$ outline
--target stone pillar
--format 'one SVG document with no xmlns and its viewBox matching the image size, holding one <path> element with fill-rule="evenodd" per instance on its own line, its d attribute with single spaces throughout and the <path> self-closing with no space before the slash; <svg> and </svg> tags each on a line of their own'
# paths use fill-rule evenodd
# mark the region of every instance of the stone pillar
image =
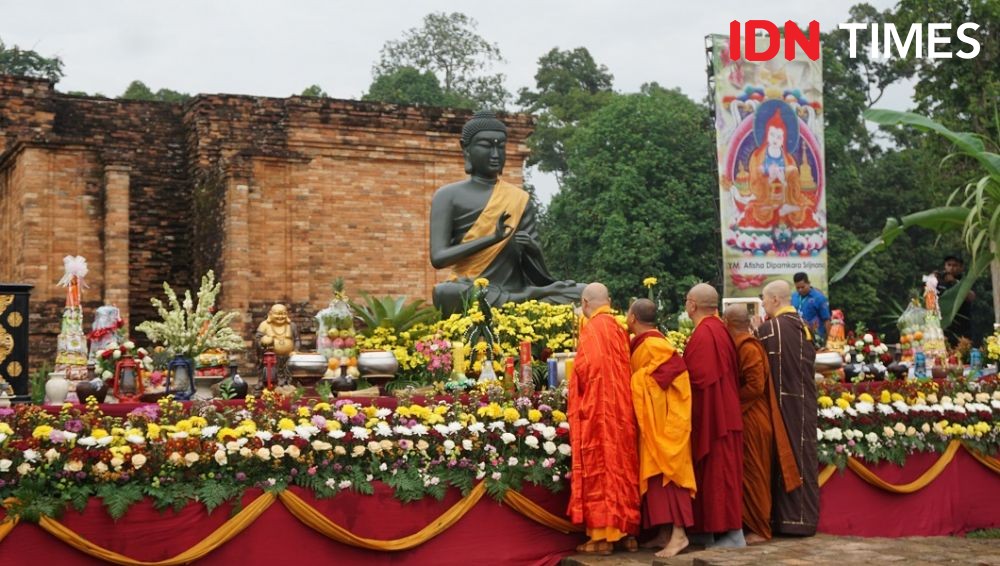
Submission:
<svg viewBox="0 0 1000 566">
<path fill-rule="evenodd" d="M 103 299 L 105 304 L 113 304 L 118 307 L 127 329 L 129 314 L 129 235 L 130 213 L 129 187 L 130 183 L 130 167 L 118 165 L 107 165 L 104 174 L 105 201 L 104 232 L 104 290 Z"/>
<path fill-rule="evenodd" d="M 222 292 L 221 309 L 238 311 L 241 315 L 233 321 L 234 329 L 247 340 L 252 334 L 251 324 L 250 301 L 251 287 L 253 284 L 250 259 L 249 202 L 249 189 L 247 184 L 228 179 L 226 183 L 224 208 L 225 214 L 225 229 L 222 250 L 223 273 L 218 277 L 222 284 Z M 252 345 L 248 341 L 248 349 Z"/>
</svg>

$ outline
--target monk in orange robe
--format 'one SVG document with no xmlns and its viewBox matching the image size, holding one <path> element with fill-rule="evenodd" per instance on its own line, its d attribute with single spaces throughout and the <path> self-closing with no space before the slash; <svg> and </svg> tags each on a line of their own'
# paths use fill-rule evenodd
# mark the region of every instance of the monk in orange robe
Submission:
<svg viewBox="0 0 1000 566">
<path fill-rule="evenodd" d="M 631 334 L 632 397 L 639 428 L 639 482 L 642 499 L 642 525 L 645 530 L 659 525 L 659 534 L 642 546 L 661 549 L 655 556 L 668 557 L 676 555 L 690 544 L 684 528 L 693 525 L 692 502 L 696 489 L 690 445 L 691 415 L 691 395 L 689 377 L 683 360 L 656 327 L 656 304 L 647 299 L 638 299 L 630 308 L 627 321 Z"/>
<path fill-rule="evenodd" d="M 639 496 L 637 430 L 632 402 L 629 342 L 624 329 L 611 314 L 607 288 L 599 283 L 590 283 L 581 295 L 583 314 L 589 319 L 581 331 L 573 374 L 568 385 L 568 417 L 572 450 L 571 496 L 567 513 L 573 523 L 585 525 L 590 540 L 577 548 L 578 553 L 611 554 L 617 541 L 629 551 L 637 550 L 636 534 L 639 528 Z"/>
<path fill-rule="evenodd" d="M 772 465 L 777 455 L 777 462 L 782 471 L 783 489 L 788 493 L 801 485 L 801 479 L 778 403 L 770 372 L 767 353 L 760 341 L 750 333 L 750 317 L 745 305 L 735 304 L 728 307 L 723 315 L 737 348 L 740 370 L 740 385 L 739 394 L 743 418 L 744 460 L 743 473 L 743 524 L 751 532 L 745 536 L 748 544 L 763 542 L 772 538 L 771 519 L 772 497 Z"/>
<path fill-rule="evenodd" d="M 719 293 L 708 284 L 697 284 L 687 293 L 685 310 L 696 326 L 685 348 L 684 360 L 689 373 L 692 390 L 692 450 L 698 494 L 694 501 L 694 531 L 703 535 L 691 540 L 710 546 L 735 547 L 745 546 L 742 525 L 743 426 L 738 393 L 738 359 L 734 343 L 718 314 Z"/>
</svg>

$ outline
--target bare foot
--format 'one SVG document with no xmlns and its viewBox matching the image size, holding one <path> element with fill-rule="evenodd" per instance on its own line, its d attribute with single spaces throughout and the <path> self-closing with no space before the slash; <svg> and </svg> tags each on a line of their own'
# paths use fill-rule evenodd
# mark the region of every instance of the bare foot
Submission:
<svg viewBox="0 0 1000 566">
<path fill-rule="evenodd" d="M 669 541 L 669 537 L 661 533 L 652 539 L 641 544 L 640 545 L 641 548 L 650 549 L 661 549 L 667 545 Z"/>
<path fill-rule="evenodd" d="M 755 533 L 750 533 L 746 534 L 745 538 L 747 546 L 748 545 L 758 544 L 762 543 L 767 542 L 767 539 Z"/>
<path fill-rule="evenodd" d="M 661 527 L 653 538 L 641 544 L 640 547 L 647 549 L 661 549 L 668 544 L 672 534 L 670 529 Z"/>
<path fill-rule="evenodd" d="M 689 545 L 689 541 L 686 536 L 682 535 L 672 536 L 669 543 L 660 551 L 655 554 L 656 557 L 665 558 L 673 557 L 681 552 Z"/>
</svg>

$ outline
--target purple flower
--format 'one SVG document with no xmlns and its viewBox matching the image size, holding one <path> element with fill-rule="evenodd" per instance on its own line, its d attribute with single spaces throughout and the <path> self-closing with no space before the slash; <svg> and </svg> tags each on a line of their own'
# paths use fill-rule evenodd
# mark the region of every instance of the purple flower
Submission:
<svg viewBox="0 0 1000 566">
<path fill-rule="evenodd" d="M 87 473 L 83 471 L 80 471 L 76 473 L 76 477 L 78 480 L 82 480 L 86 478 L 87 477 Z"/>
<path fill-rule="evenodd" d="M 126 473 L 122 473 L 120 477 L 121 481 L 125 482 L 129 481 L 130 477 L 130 475 Z"/>
<path fill-rule="evenodd" d="M 538 406 L 538 410 L 544 412 L 550 412 L 553 410 L 552 409 L 549 405 L 545 404 L 541 404 Z"/>
<path fill-rule="evenodd" d="M 844 450 L 844 446 L 842 445 L 838 445 L 835 447 L 835 451 L 838 453 L 842 453 Z"/>
<path fill-rule="evenodd" d="M 0 488 L 2 488 L 6 486 L 6 481 L 2 479 L 0 479 Z"/>
<path fill-rule="evenodd" d="M 0 417 L 4 417 L 13 415 L 15 413 L 14 409 L 8 408 L 0 408 Z"/>
<path fill-rule="evenodd" d="M 332 467 L 333 471 L 336 472 L 340 472 L 342 469 L 342 465 L 338 463 L 335 463 Z"/>
<path fill-rule="evenodd" d="M 314 415 L 311 420 L 312 424 L 318 428 L 323 429 L 326 425 L 326 418 L 321 415 Z"/>
<path fill-rule="evenodd" d="M 236 472 L 235 477 L 236 481 L 241 482 L 245 481 L 247 478 L 246 474 L 243 472 Z"/>
<path fill-rule="evenodd" d="M 66 422 L 64 426 L 65 430 L 70 432 L 77 433 L 83 430 L 83 424 L 81 420 L 77 419 L 73 419 Z"/>
<path fill-rule="evenodd" d="M 518 408 L 523 408 L 531 406 L 531 400 L 526 397 L 520 397 L 514 402 Z"/>
<path fill-rule="evenodd" d="M 54 443 L 63 443 L 66 439 L 65 433 L 61 430 L 55 429 L 50 432 L 49 440 Z"/>
<path fill-rule="evenodd" d="M 362 425 L 366 422 L 367 417 L 365 413 L 359 413 L 351 418 L 351 422 L 356 425 Z"/>
<path fill-rule="evenodd" d="M 293 467 L 290 471 L 290 475 L 295 478 L 298 474 L 298 469 L 294 468 Z"/>
<path fill-rule="evenodd" d="M 145 418 L 152 421 L 158 418 L 159 407 L 155 404 L 146 404 L 132 410 L 127 416 L 135 416 Z"/>
</svg>

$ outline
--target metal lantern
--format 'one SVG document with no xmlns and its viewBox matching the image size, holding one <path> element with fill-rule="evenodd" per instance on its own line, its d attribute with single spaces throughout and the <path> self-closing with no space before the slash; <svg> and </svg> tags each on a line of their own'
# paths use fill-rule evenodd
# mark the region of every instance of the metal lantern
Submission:
<svg viewBox="0 0 1000 566">
<path fill-rule="evenodd" d="M 120 401 L 133 402 L 137 402 L 139 398 L 144 392 L 144 386 L 139 365 L 135 359 L 130 356 L 122 356 L 117 362 L 115 366 L 115 371 L 113 379 L 113 394 Z"/>
<path fill-rule="evenodd" d="M 166 390 L 167 394 L 172 394 L 178 400 L 190 400 L 193 396 L 195 392 L 194 377 L 194 365 L 191 359 L 183 356 L 177 355 L 168 364 L 166 382 Z"/>
<path fill-rule="evenodd" d="M 267 350 L 263 355 L 264 376 L 263 374 L 265 389 L 273 389 L 276 382 L 276 375 L 275 370 L 277 363 L 277 356 L 273 351 Z"/>
</svg>

